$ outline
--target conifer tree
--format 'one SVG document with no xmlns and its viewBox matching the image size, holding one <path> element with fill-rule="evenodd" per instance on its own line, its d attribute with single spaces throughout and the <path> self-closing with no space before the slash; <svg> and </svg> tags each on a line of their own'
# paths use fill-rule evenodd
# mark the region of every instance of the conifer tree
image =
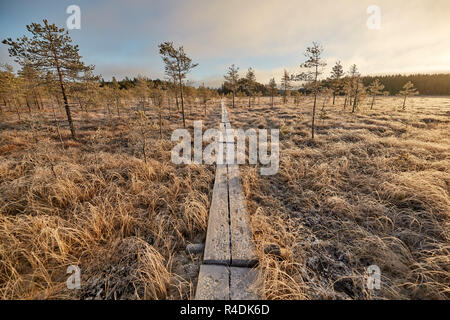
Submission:
<svg viewBox="0 0 450 320">
<path fill-rule="evenodd" d="M 297 90 L 294 90 L 293 93 L 294 99 L 294 103 L 297 107 L 298 106 L 301 100 L 301 98 L 302 94 Z"/>
<path fill-rule="evenodd" d="M 274 106 L 274 96 L 277 92 L 277 85 L 275 79 L 276 78 L 271 78 L 268 85 L 269 91 L 270 97 L 271 95 L 271 101 L 272 109 Z"/>
<path fill-rule="evenodd" d="M 72 40 L 67 32 L 64 28 L 60 28 L 44 19 L 42 24 L 34 23 L 26 26 L 27 30 L 32 34 L 31 38 L 24 36 L 15 41 L 10 38 L 3 40 L 3 43 L 9 46 L 8 50 L 11 57 L 14 57 L 16 62 L 23 66 L 28 63 L 34 68 L 44 73 L 49 71 L 57 75 L 66 112 L 67 118 L 71 132 L 72 138 L 76 140 L 76 135 L 65 87 L 66 82 L 78 78 L 80 72 L 93 69 L 93 66 L 85 66 L 78 52 L 78 46 L 72 44 Z"/>
<path fill-rule="evenodd" d="M 39 71 L 34 68 L 31 64 L 27 62 L 23 65 L 21 69 L 18 73 L 22 81 L 21 82 L 23 86 L 23 96 L 30 113 L 31 113 L 31 107 L 30 98 L 37 110 L 41 109 L 37 96 L 37 92 L 41 77 Z"/>
<path fill-rule="evenodd" d="M 343 86 L 342 79 L 344 75 L 343 67 L 342 66 L 340 61 L 337 61 L 335 65 L 333 66 L 331 74 L 331 85 L 333 92 L 333 103 L 331 104 L 335 105 L 335 100 L 336 94 L 340 94 L 342 90 Z"/>
<path fill-rule="evenodd" d="M 225 76 L 224 77 L 226 81 L 226 85 L 232 92 L 232 103 L 233 109 L 235 106 L 235 98 L 236 92 L 239 86 L 238 82 L 239 80 L 239 68 L 233 64 L 229 67 L 229 68 Z"/>
<path fill-rule="evenodd" d="M 98 90 L 100 85 L 99 80 L 99 76 L 94 75 L 91 70 L 89 70 L 84 72 L 79 81 L 73 82 L 66 86 L 70 96 L 77 101 L 81 109 L 88 113 L 89 106 L 94 106 L 99 103 L 98 94 L 99 94 Z"/>
<path fill-rule="evenodd" d="M 18 116 L 19 120 L 21 120 L 20 113 L 18 107 L 16 103 L 16 91 L 15 89 L 17 80 L 13 72 L 13 67 L 8 64 L 0 64 L 0 96 L 5 106 L 10 108 L 10 111 L 12 111 L 12 106 L 14 106 Z"/>
<path fill-rule="evenodd" d="M 351 95 L 352 93 L 352 80 L 348 77 L 346 77 L 342 79 L 343 85 L 343 91 L 345 95 L 343 110 L 345 110 L 348 103 Z"/>
<path fill-rule="evenodd" d="M 350 86 L 351 90 L 350 97 L 352 105 L 352 113 L 354 113 L 356 109 L 358 100 L 358 96 L 360 93 L 362 89 L 362 82 L 360 77 L 360 73 L 358 71 L 356 64 L 353 64 L 350 68 L 349 74 L 350 82 Z"/>
<path fill-rule="evenodd" d="M 251 99 L 253 96 L 255 88 L 256 81 L 256 77 L 253 69 L 250 67 L 247 72 L 245 77 L 246 83 L 245 87 L 247 91 L 249 100 L 248 101 L 249 105 L 248 103 L 249 109 L 251 106 Z"/>
<path fill-rule="evenodd" d="M 112 83 L 111 88 L 112 86 L 112 92 L 115 103 L 118 116 L 120 117 L 120 110 L 121 102 L 120 100 L 122 95 L 121 94 L 120 88 L 119 84 L 114 76 L 112 78 Z"/>
<path fill-rule="evenodd" d="M 372 111 L 376 97 L 377 96 L 382 94 L 383 92 L 384 86 L 377 78 L 375 81 L 371 83 L 368 87 L 368 92 L 372 98 L 370 110 L 371 109 Z"/>
<path fill-rule="evenodd" d="M 200 88 L 199 86 L 198 92 L 199 90 L 199 95 L 204 106 L 204 114 L 206 117 L 207 109 L 207 103 L 210 99 L 210 94 L 209 90 L 205 87 L 204 82 Z M 233 100 L 234 102 L 234 97 Z"/>
<path fill-rule="evenodd" d="M 141 75 L 138 75 L 136 79 L 136 83 L 134 89 L 136 98 L 137 98 L 138 103 L 141 107 L 142 112 L 145 114 L 145 108 L 149 98 L 150 98 L 150 89 L 146 78 Z"/>
<path fill-rule="evenodd" d="M 282 75 L 281 82 L 281 87 L 283 90 L 283 103 L 286 104 L 287 102 L 287 97 L 289 93 L 292 88 L 291 81 L 292 81 L 292 77 L 287 70 L 284 70 L 283 77 Z"/>
<path fill-rule="evenodd" d="M 296 76 L 296 80 L 302 81 L 306 81 L 311 89 L 314 96 L 313 105 L 312 120 L 311 131 L 312 135 L 312 139 L 314 139 L 315 129 L 315 116 L 317 100 L 317 96 L 320 88 L 320 83 L 318 80 L 323 71 L 322 71 L 326 64 L 322 59 L 323 48 L 317 43 L 313 42 L 312 46 L 307 48 L 305 52 L 306 61 L 301 64 L 301 68 L 306 69 L 306 71 L 302 72 Z"/>
<path fill-rule="evenodd" d="M 186 127 L 185 118 L 184 104 L 183 91 L 183 82 L 189 72 L 199 64 L 193 63 L 191 58 L 186 55 L 182 46 L 177 49 L 175 49 L 172 42 L 164 42 L 159 45 L 159 52 L 165 64 L 165 72 L 168 77 L 176 79 L 179 87 L 182 111 L 183 125 L 184 129 Z"/>
<path fill-rule="evenodd" d="M 406 100 L 408 96 L 418 95 L 419 93 L 417 89 L 415 87 L 414 89 L 414 84 L 410 81 L 409 81 L 403 86 L 403 90 L 399 92 L 399 96 L 400 95 L 404 97 L 403 103 L 402 110 L 405 110 L 406 106 Z"/>
</svg>

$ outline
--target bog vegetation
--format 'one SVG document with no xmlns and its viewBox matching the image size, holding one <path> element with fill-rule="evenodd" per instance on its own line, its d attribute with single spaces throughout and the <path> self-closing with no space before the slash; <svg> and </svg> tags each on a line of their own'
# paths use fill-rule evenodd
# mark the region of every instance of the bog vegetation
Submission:
<svg viewBox="0 0 450 320">
<path fill-rule="evenodd" d="M 307 48 L 297 70 L 285 70 L 280 80 L 273 78 L 266 84 L 259 83 L 254 69 L 250 67 L 241 74 L 237 65 L 231 65 L 225 73 L 223 85 L 217 89 L 194 85 L 187 80 L 190 71 L 198 66 L 183 48 L 166 41 L 158 45 L 165 72 L 165 79 L 151 79 L 143 76 L 107 81 L 95 73 L 94 66 L 86 65 L 66 30 L 45 21 L 27 26 L 28 36 L 3 41 L 20 68 L 16 73 L 8 63 L 0 65 L 0 298 L 163 299 L 193 297 L 199 264 L 199 257 L 186 257 L 184 250 L 187 243 L 204 241 L 215 167 L 198 165 L 176 166 L 170 162 L 171 131 L 182 126 L 192 131 L 193 120 L 203 120 L 205 128 L 218 126 L 220 98 L 229 101 L 231 120 L 238 127 L 281 128 L 281 171 L 273 177 L 258 177 L 255 166 L 243 166 L 242 171 L 254 237 L 260 252 L 259 268 L 264 297 L 271 299 L 352 298 L 449 298 L 449 202 L 450 168 L 449 106 L 445 99 L 429 100 L 412 96 L 420 94 L 450 94 L 449 75 L 362 76 L 355 64 L 346 68 L 337 60 L 330 75 L 325 74 L 324 48 L 315 42 Z M 378 293 L 366 291 L 364 270 L 371 263 L 382 267 L 384 288 Z M 68 265 L 80 265 L 82 270 L 82 290 L 68 290 L 65 283 Z M 282 247 L 282 254 L 275 256 L 263 252 L 268 243 Z"/>
</svg>

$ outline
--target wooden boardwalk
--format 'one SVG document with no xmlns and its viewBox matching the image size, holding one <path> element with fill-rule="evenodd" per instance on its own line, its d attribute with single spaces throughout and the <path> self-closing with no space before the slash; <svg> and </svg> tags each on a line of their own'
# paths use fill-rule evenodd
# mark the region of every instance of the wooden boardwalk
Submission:
<svg viewBox="0 0 450 320">
<path fill-rule="evenodd" d="M 259 299 L 255 282 L 257 274 L 256 270 L 251 268 L 256 266 L 258 260 L 252 237 L 249 219 L 239 173 L 239 166 L 235 164 L 218 164 L 216 168 L 215 180 L 210 210 L 203 262 L 200 269 L 195 299 L 200 300 L 246 300 Z M 231 129 L 227 111 L 222 100 L 222 116 L 220 126 L 223 138 L 220 143 L 224 144 L 224 152 L 229 148 L 235 148 L 234 137 L 227 129 Z"/>
</svg>

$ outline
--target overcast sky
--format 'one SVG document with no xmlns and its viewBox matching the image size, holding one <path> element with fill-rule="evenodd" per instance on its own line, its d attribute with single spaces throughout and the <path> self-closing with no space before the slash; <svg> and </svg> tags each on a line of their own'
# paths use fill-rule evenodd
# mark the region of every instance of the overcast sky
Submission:
<svg viewBox="0 0 450 320">
<path fill-rule="evenodd" d="M 65 27 L 67 17 L 66 8 L 73 3 L 81 7 L 81 30 L 69 30 L 74 42 L 79 45 L 84 62 L 96 65 L 96 72 L 108 80 L 114 75 L 119 78 L 140 74 L 154 78 L 163 78 L 163 65 L 158 53 L 158 44 L 163 41 L 174 41 L 176 45 L 183 45 L 186 51 L 199 65 L 190 75 L 191 80 L 213 86 L 220 85 L 227 67 L 233 63 L 240 67 L 241 75 L 249 67 L 255 68 L 257 80 L 264 83 L 274 76 L 278 82 L 284 69 L 298 73 L 305 48 L 315 40 L 324 47 L 324 56 L 330 68 L 337 60 L 341 60 L 346 70 L 355 62 L 363 74 L 407 73 L 424 72 L 450 72 L 450 0 L 371 1 L 359 0 L 310 1 L 306 0 L 166 0 L 162 1 L 140 0 L 72 0 L 6 1 L 0 0 L 0 39 L 20 36 L 26 33 L 25 25 L 45 19 Z M 378 5 L 381 10 L 381 30 L 369 30 L 366 24 L 369 16 L 366 9 L 371 5 Z M 0 44 L 0 62 L 11 62 L 5 45 Z"/>
</svg>

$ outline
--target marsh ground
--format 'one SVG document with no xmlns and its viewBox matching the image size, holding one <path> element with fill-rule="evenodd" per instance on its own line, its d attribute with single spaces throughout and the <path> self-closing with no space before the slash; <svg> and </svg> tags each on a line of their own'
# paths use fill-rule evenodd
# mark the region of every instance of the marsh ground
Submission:
<svg viewBox="0 0 450 320">
<path fill-rule="evenodd" d="M 319 101 L 316 140 L 310 140 L 311 99 L 305 98 L 298 105 L 277 103 L 273 109 L 263 97 L 249 109 L 245 98 L 234 109 L 227 103 L 233 128 L 280 128 L 280 168 L 275 176 L 261 176 L 256 165 L 242 165 L 241 172 L 254 237 L 260 257 L 259 268 L 264 297 L 268 299 L 288 299 L 449 298 L 450 128 L 450 98 L 415 97 L 409 100 L 405 111 L 400 110 L 401 102 L 399 98 L 380 98 L 371 111 L 365 102 L 355 114 L 342 108 L 343 102 L 339 97 L 335 106 L 327 104 L 323 113 Z M 181 127 L 181 118 L 172 110 L 170 121 L 165 108 L 163 120 L 163 138 L 159 136 L 158 114 L 150 108 L 144 117 L 127 107 L 119 118 L 102 110 L 88 112 L 74 111 L 79 141 L 71 141 L 64 121 L 60 121 L 63 144 L 58 135 L 51 110 L 24 116 L 20 122 L 13 113 L 2 115 L 0 143 L 0 298 L 163 299 L 190 298 L 194 292 L 200 257 L 187 257 L 184 252 L 186 243 L 204 241 L 214 176 L 214 166 L 194 165 L 175 166 L 170 160 L 172 130 Z M 203 107 L 194 107 L 188 117 L 188 127 L 192 131 L 192 120 L 204 120 L 205 128 L 217 126 L 220 110 L 218 100 L 210 103 L 205 117 Z M 382 273 L 382 290 L 370 292 L 365 287 L 367 265 L 378 264 Z M 82 290 L 66 289 L 67 265 L 80 265 L 82 273 Z M 281 256 L 264 254 L 264 245 L 276 242 L 282 249 Z M 57 118 L 65 119 L 60 109 Z"/>
<path fill-rule="evenodd" d="M 253 234 L 257 242 L 261 261 L 260 272 L 266 298 L 273 299 L 365 299 L 369 298 L 430 299 L 449 298 L 450 270 L 450 218 L 450 98 L 416 97 L 408 101 L 406 110 L 402 111 L 400 98 L 380 98 L 372 110 L 365 102 L 355 114 L 343 109 L 343 99 L 338 98 L 335 106 L 327 105 L 321 113 L 322 103 L 319 99 L 316 138 L 313 142 L 310 138 L 312 99 L 306 99 L 296 104 L 278 104 L 273 108 L 266 103 L 248 109 L 246 100 L 229 113 L 233 127 L 252 128 L 280 128 L 280 168 L 278 174 L 271 176 L 261 176 L 255 166 L 240 167 L 252 222 Z M 381 270 L 381 290 L 366 290 L 366 267 L 376 264 Z M 264 254 L 263 247 L 272 242 L 284 248 L 282 257 Z"/>
<path fill-rule="evenodd" d="M 0 299 L 41 299 L 51 298 L 112 299 L 188 299 L 193 292 L 198 272 L 198 258 L 185 256 L 184 250 L 187 243 L 203 241 L 205 233 L 214 172 L 214 166 L 186 165 L 176 166 L 169 160 L 173 144 L 170 140 L 171 131 L 182 126 L 181 117 L 173 111 L 169 121 L 168 110 L 164 110 L 162 139 L 160 135 L 158 114 L 149 107 L 144 118 L 133 108 L 123 109 L 121 118 L 102 109 L 85 112 L 74 108 L 75 125 L 78 133 L 78 141 L 72 141 L 65 121 L 59 120 L 63 142 L 59 138 L 51 110 L 22 115 L 22 122 L 12 113 L 2 115 L 0 143 Z M 78 265 L 81 269 L 81 290 L 68 290 L 66 285 L 68 265 Z M 188 125 L 192 131 L 192 119 L 204 118 L 203 106 L 188 112 Z M 64 119 L 64 110 L 58 110 L 57 118 Z"/>
</svg>

